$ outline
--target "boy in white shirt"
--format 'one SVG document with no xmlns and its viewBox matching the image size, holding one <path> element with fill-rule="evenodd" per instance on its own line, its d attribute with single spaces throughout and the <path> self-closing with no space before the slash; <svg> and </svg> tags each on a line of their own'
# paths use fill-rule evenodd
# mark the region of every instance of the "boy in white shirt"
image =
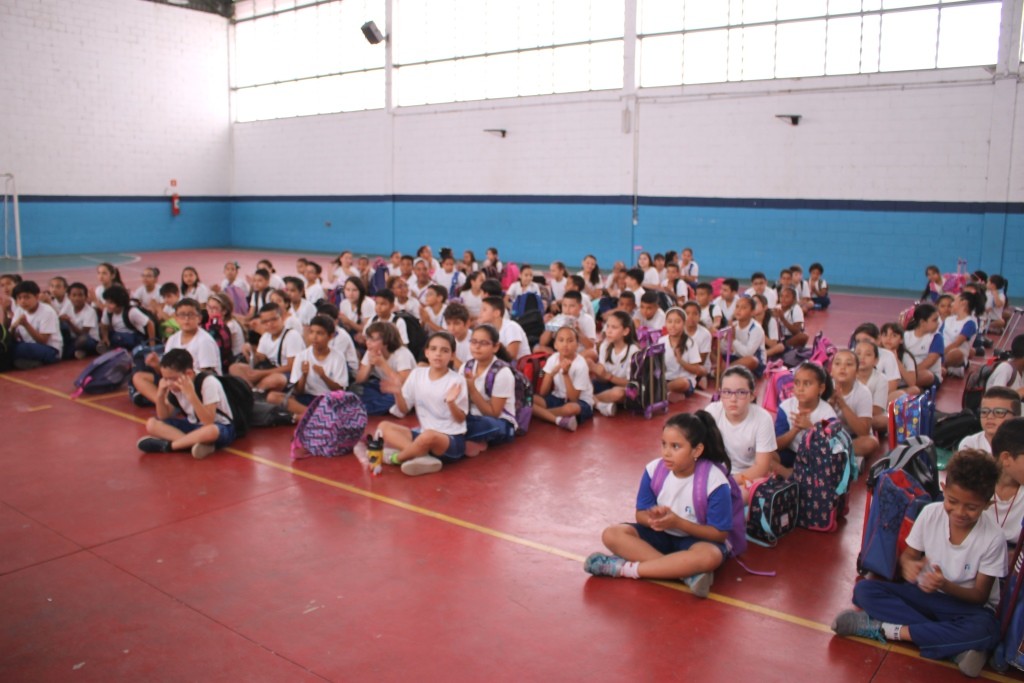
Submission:
<svg viewBox="0 0 1024 683">
<path fill-rule="evenodd" d="M 99 333 L 98 317 L 95 308 L 88 304 L 88 288 L 82 283 L 76 282 L 69 285 L 67 297 L 71 303 L 71 311 L 60 317 L 62 328 L 66 326 L 68 334 L 65 340 L 64 356 L 66 360 L 72 356 L 80 360 L 95 353 L 100 338 Z"/>
<path fill-rule="evenodd" d="M 714 299 L 713 304 L 724 321 L 728 323 L 732 321 L 733 314 L 736 303 L 738 299 L 737 295 L 739 284 L 735 278 L 726 278 L 722 283 L 720 292 L 720 296 Z"/>
<path fill-rule="evenodd" d="M 484 298 L 481 307 L 481 312 L 478 322 L 492 326 L 499 331 L 499 340 L 511 357 L 517 361 L 521 358 L 531 353 L 529 342 L 526 334 L 522 327 L 513 320 L 504 318 L 505 312 L 504 300 L 499 296 L 491 296 Z"/>
<path fill-rule="evenodd" d="M 767 280 L 765 274 L 761 272 L 754 272 L 751 277 L 751 286 L 743 293 L 747 296 L 752 296 L 756 294 L 764 295 L 767 300 L 767 309 L 774 309 L 778 304 L 778 296 L 775 290 L 767 287 Z"/>
<path fill-rule="evenodd" d="M 136 446 L 145 453 L 156 453 L 190 450 L 194 459 L 203 459 L 218 449 L 227 447 L 236 439 L 235 417 L 220 378 L 210 374 L 203 374 L 200 386 L 196 387 L 197 376 L 193 368 L 194 362 L 190 354 L 183 349 L 175 349 L 166 353 L 160 362 L 161 379 L 157 388 L 156 417 L 147 420 L 146 431 L 150 435 L 139 440 Z M 184 418 L 174 417 L 178 409 L 185 414 Z"/>
<path fill-rule="evenodd" d="M 596 348 L 598 344 L 596 326 L 596 322 L 592 316 L 586 316 L 582 314 L 582 293 L 574 291 L 566 291 L 560 303 L 561 314 L 550 319 L 534 351 L 543 351 L 554 352 L 553 342 L 555 334 L 559 328 L 567 325 L 573 327 L 578 332 L 580 340 L 579 353 Z"/>
<path fill-rule="evenodd" d="M 997 364 L 987 382 L 985 387 L 1005 386 L 1011 388 L 1020 396 L 1024 397 L 1024 334 L 1016 336 L 1011 343 L 1010 358 Z"/>
<path fill-rule="evenodd" d="M 364 328 L 364 336 L 365 330 L 371 324 L 378 321 L 387 322 L 393 324 L 398 330 L 402 343 L 408 346 L 409 339 L 406 321 L 395 313 L 395 294 L 390 290 L 386 289 L 378 292 L 374 295 L 375 315 L 368 319 Z"/>
<path fill-rule="evenodd" d="M 230 374 L 243 379 L 256 389 L 266 392 L 283 389 L 288 383 L 296 356 L 302 352 L 305 347 L 302 335 L 285 328 L 279 306 L 270 302 L 259 311 L 259 319 L 264 332 L 255 351 L 248 343 L 243 348 L 243 353 L 250 362 L 244 363 L 236 363 L 230 367 Z"/>
<path fill-rule="evenodd" d="M 693 287 L 697 286 L 699 274 L 699 267 L 696 261 L 693 260 L 693 252 L 691 248 L 687 247 L 682 250 L 681 254 L 680 273 L 683 280 Z"/>
<path fill-rule="evenodd" d="M 1000 474 L 998 463 L 989 455 L 975 449 L 956 453 L 947 466 L 944 501 L 930 504 L 921 511 L 906 539 L 907 547 L 898 560 L 904 583 L 870 579 L 855 583 L 853 602 L 864 611 L 846 610 L 838 614 L 832 625 L 833 632 L 841 635 L 917 643 L 923 657 L 934 659 L 953 659 L 962 673 L 975 678 L 985 665 L 989 652 L 999 642 L 1000 626 L 995 614 L 999 593 L 997 580 L 1007 574 L 1007 556 L 1005 539 L 999 527 L 983 514 L 993 495 Z"/>
<path fill-rule="evenodd" d="M 10 328 L 14 336 L 13 350 L 13 363 L 16 368 L 24 370 L 58 362 L 61 358 L 63 343 L 58 316 L 52 307 L 41 303 L 39 286 L 34 281 L 26 280 L 14 286 L 12 293 L 17 306 Z"/>
<path fill-rule="evenodd" d="M 636 318 L 636 322 L 637 328 L 646 327 L 651 330 L 660 330 L 664 328 L 665 324 L 665 313 L 660 308 L 658 304 L 659 297 L 657 292 L 649 291 L 644 294 L 640 299 L 639 310 L 639 314 Z"/>
<path fill-rule="evenodd" d="M 52 306 L 57 314 L 59 318 L 68 314 L 73 305 L 67 295 L 68 285 L 67 280 L 61 276 L 57 276 L 50 279 L 49 283 L 48 292 L 41 292 L 40 300 Z"/>
<path fill-rule="evenodd" d="M 1021 400 L 1015 391 L 1007 387 L 991 387 L 985 391 L 978 412 L 981 421 L 982 431 L 969 435 L 960 441 L 957 450 L 971 448 L 981 450 L 988 453 L 993 453 L 992 441 L 999 427 L 1008 420 L 1021 416 Z"/>
<path fill-rule="evenodd" d="M 345 389 L 349 382 L 348 366 L 344 357 L 329 346 L 336 327 L 330 318 L 324 315 L 316 315 L 309 325 L 308 334 L 310 345 L 295 357 L 290 377 L 290 383 L 294 385 L 294 393 L 288 398 L 287 409 L 296 417 L 302 416 L 306 411 L 307 406 L 318 396 Z M 281 403 L 286 396 L 278 392 L 268 393 L 268 403 Z"/>
<path fill-rule="evenodd" d="M 456 343 L 453 359 L 454 370 L 460 371 L 463 365 L 471 359 L 469 322 L 470 318 L 469 310 L 462 303 L 455 302 L 447 304 L 443 315 L 446 331 L 452 335 Z"/>
<path fill-rule="evenodd" d="M 178 301 L 175 307 L 175 316 L 180 329 L 168 339 L 164 346 L 164 353 L 178 348 L 188 351 L 195 364 L 192 371 L 196 374 L 206 372 L 218 375 L 222 374 L 222 367 L 220 350 L 212 336 L 200 327 L 202 315 L 201 308 L 197 301 L 190 298 L 186 298 Z M 149 371 L 142 370 L 132 373 L 131 382 L 135 392 L 132 397 L 134 403 L 140 407 L 156 404 L 160 369 L 160 356 L 155 352 L 150 352 L 145 359 L 145 364 Z"/>
<path fill-rule="evenodd" d="M 390 277 L 387 283 L 387 288 L 395 294 L 395 302 L 394 309 L 397 312 L 403 310 L 419 320 L 420 314 L 421 305 L 418 299 L 410 296 L 410 286 L 406 279 L 399 277 Z"/>
<path fill-rule="evenodd" d="M 417 258 L 414 262 L 413 267 L 413 277 L 407 281 L 409 286 L 409 295 L 423 302 L 424 295 L 428 288 L 435 283 L 431 278 L 428 263 L 421 258 Z"/>
<path fill-rule="evenodd" d="M 721 328 L 722 318 L 721 313 L 713 301 L 713 289 L 711 285 L 707 283 L 701 283 L 695 286 L 695 300 L 700 309 L 700 324 L 711 333 Z"/>
</svg>

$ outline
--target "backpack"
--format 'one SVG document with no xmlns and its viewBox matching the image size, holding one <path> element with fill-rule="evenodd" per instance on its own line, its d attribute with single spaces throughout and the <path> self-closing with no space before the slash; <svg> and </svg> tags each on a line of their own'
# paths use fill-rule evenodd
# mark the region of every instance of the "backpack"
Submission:
<svg viewBox="0 0 1024 683">
<path fill-rule="evenodd" d="M 244 316 L 248 314 L 250 307 L 249 301 L 244 290 L 240 287 L 236 285 L 229 285 L 223 288 L 222 293 L 228 297 L 232 304 L 232 310 L 234 315 Z"/>
<path fill-rule="evenodd" d="M 406 311 L 396 311 L 395 315 L 400 319 L 405 321 L 407 335 L 409 340 L 408 347 L 414 357 L 417 361 L 421 360 L 426 341 L 427 336 L 420 321 L 414 316 Z"/>
<path fill-rule="evenodd" d="M 1004 672 L 1011 666 L 1024 671 L 1024 604 L 1019 600 L 1022 581 L 1021 570 L 1021 554 L 1024 549 L 1024 528 L 1021 535 L 1018 539 L 1013 559 L 1009 567 L 1010 573 L 1003 588 L 997 614 L 1000 621 L 1000 639 L 988 663 L 997 671 Z"/>
<path fill-rule="evenodd" d="M 94 359 L 80 374 L 74 381 L 76 389 L 70 397 L 75 400 L 83 393 L 96 394 L 114 391 L 122 385 L 130 375 L 133 369 L 133 362 L 131 354 L 125 349 L 119 348 L 110 351 Z"/>
<path fill-rule="evenodd" d="M 694 511 L 698 524 L 707 525 L 708 489 L 709 474 L 712 466 L 717 467 L 726 477 L 729 484 L 732 504 L 732 515 L 733 523 L 725 543 L 732 557 L 743 554 L 747 548 L 745 515 L 742 493 L 738 485 L 724 467 L 705 458 L 698 458 L 694 469 L 693 496 Z M 659 495 L 670 472 L 662 459 L 659 461 L 651 478 L 651 488 L 655 495 Z M 704 492 L 704 495 L 697 495 L 697 492 Z"/>
<path fill-rule="evenodd" d="M 520 272 L 518 267 L 515 263 L 509 262 L 505 266 L 502 272 L 501 282 L 502 290 L 507 291 L 510 286 L 515 282 L 519 281 Z"/>
<path fill-rule="evenodd" d="M 373 296 L 377 293 L 387 289 L 387 282 L 389 270 L 387 265 L 383 259 L 378 256 L 373 265 L 374 269 L 368 285 L 368 295 Z"/>
<path fill-rule="evenodd" d="M 890 581 L 895 580 L 898 574 L 900 556 L 907 546 L 906 537 L 922 509 L 934 500 L 909 472 L 899 469 L 885 469 L 877 473 L 873 467 L 868 482 L 869 498 L 860 551 L 857 558 L 857 568 L 859 573 L 871 572 Z"/>
<path fill-rule="evenodd" d="M 851 438 L 838 419 L 829 419 L 819 423 L 807 431 L 803 439 L 797 446 L 793 477 L 799 486 L 799 500 L 798 525 L 813 531 L 830 532 L 837 530 L 839 518 L 845 515 L 846 497 L 850 484 L 857 478 L 857 468 Z"/>
<path fill-rule="evenodd" d="M 749 493 L 749 503 L 746 533 L 748 540 L 762 546 L 774 547 L 781 537 L 796 528 L 799 510 L 799 488 L 796 482 L 775 476 L 756 480 L 751 485 Z"/>
<path fill-rule="evenodd" d="M 875 462 L 869 473 L 869 485 L 883 471 L 889 469 L 907 471 L 922 488 L 926 491 L 933 501 L 942 500 L 937 464 L 937 458 L 934 445 L 931 439 L 925 436 L 915 436 L 890 451 L 888 455 Z"/>
<path fill-rule="evenodd" d="M 290 449 L 292 460 L 311 456 L 334 457 L 350 452 L 362 437 L 368 421 L 367 414 L 362 402 L 357 395 L 341 390 L 337 390 L 315 397 L 300 420 L 295 430 Z"/>
<path fill-rule="evenodd" d="M 710 282 L 710 286 L 712 287 L 712 298 L 716 298 L 720 296 L 722 286 L 724 282 L 725 278 L 720 277 L 715 279 Z M 724 322 L 724 316 L 723 319 Z"/>
<path fill-rule="evenodd" d="M 791 396 L 793 391 L 793 374 L 781 361 L 770 361 L 766 367 L 764 373 L 765 393 L 760 405 L 771 414 L 774 419 L 781 403 Z"/>
<path fill-rule="evenodd" d="M 210 334 L 219 349 L 222 369 L 226 373 L 233 359 L 231 333 L 226 323 L 222 318 L 211 318 L 204 327 L 205 331 Z"/>
<path fill-rule="evenodd" d="M 968 374 L 966 379 L 962 397 L 962 409 L 970 411 L 977 415 L 988 382 L 995 370 L 1001 362 L 1007 361 L 1010 357 L 1008 353 L 1003 352 L 990 357 L 985 364 L 979 366 Z M 1017 380 L 1018 373 L 1013 369 L 1009 385 Z"/>
<path fill-rule="evenodd" d="M 231 376 L 219 376 L 213 373 L 203 372 L 196 375 L 194 382 L 194 388 L 197 396 L 202 397 L 202 385 L 206 377 L 211 377 L 220 382 L 232 413 L 231 420 L 235 430 L 236 438 L 241 438 L 247 434 L 252 424 L 254 408 L 254 398 L 252 388 L 242 379 Z M 171 404 L 180 410 L 181 406 L 173 394 L 169 394 L 168 398 Z M 225 415 L 218 410 L 220 414 Z"/>
<path fill-rule="evenodd" d="M 545 329 L 545 324 L 541 310 L 528 310 L 516 321 L 522 328 L 527 337 L 531 349 L 538 343 Z"/>
<path fill-rule="evenodd" d="M 535 352 L 521 358 L 516 363 L 517 369 L 530 384 L 535 394 L 538 391 L 541 383 L 543 368 L 546 360 L 551 354 L 544 352 Z"/>
<path fill-rule="evenodd" d="M 537 294 L 533 292 L 526 292 L 516 297 L 512 304 L 510 311 L 510 315 L 513 320 L 517 320 L 530 311 L 544 311 L 543 299 Z"/>
<path fill-rule="evenodd" d="M 269 402 L 265 400 L 254 401 L 251 425 L 252 428 L 262 428 L 289 425 L 295 424 L 295 419 L 291 412 L 283 405 Z"/>
<path fill-rule="evenodd" d="M 495 357 L 485 376 L 485 391 L 489 397 L 492 393 L 495 377 L 502 368 L 509 368 L 513 374 L 515 388 L 514 392 L 515 412 L 514 416 L 518 426 L 514 434 L 521 436 L 527 432 L 532 415 L 533 388 L 529 380 L 512 364 Z M 466 362 L 465 369 L 468 374 L 475 368 L 475 358 Z"/>
<path fill-rule="evenodd" d="M 969 410 L 963 410 L 961 412 L 943 417 L 936 422 L 933 434 L 935 445 L 946 450 L 956 450 L 961 440 L 982 430 L 980 420 L 975 413 Z"/>
<path fill-rule="evenodd" d="M 130 299 L 129 305 L 122 310 L 122 319 L 125 326 L 128 330 L 133 330 L 149 340 L 150 336 L 145 328 L 139 330 L 131 323 L 129 315 L 132 308 L 140 310 L 149 320 L 153 324 L 154 338 L 159 334 L 161 323 L 155 314 L 147 308 L 137 299 Z"/>
<path fill-rule="evenodd" d="M 13 340 L 12 335 L 8 328 L 5 324 L 0 323 L 0 372 L 6 372 L 12 369 L 13 365 Z"/>
<path fill-rule="evenodd" d="M 820 365 L 828 371 L 830 369 L 832 360 L 838 351 L 837 347 L 827 338 L 821 330 L 816 335 L 812 343 L 809 361 Z"/>
<path fill-rule="evenodd" d="M 889 442 L 890 448 L 894 448 L 899 444 L 906 442 L 908 438 L 921 435 L 930 436 L 932 432 L 932 423 L 934 416 L 934 405 L 932 398 L 931 391 L 915 396 L 901 395 L 889 405 Z"/>
</svg>

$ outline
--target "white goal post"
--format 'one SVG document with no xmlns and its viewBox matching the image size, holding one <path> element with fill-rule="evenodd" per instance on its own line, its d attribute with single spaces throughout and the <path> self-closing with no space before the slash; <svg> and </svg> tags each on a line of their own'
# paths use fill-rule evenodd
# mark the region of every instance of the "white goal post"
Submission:
<svg viewBox="0 0 1024 683">
<path fill-rule="evenodd" d="M 16 187 L 15 177 L 13 173 L 5 173 L 0 175 L 4 182 L 4 191 L 2 205 L 3 237 L 3 258 L 10 259 L 22 260 L 22 252 L 20 223 L 19 200 Z M 11 252 L 11 241 L 12 235 L 14 242 L 14 256 Z"/>
</svg>

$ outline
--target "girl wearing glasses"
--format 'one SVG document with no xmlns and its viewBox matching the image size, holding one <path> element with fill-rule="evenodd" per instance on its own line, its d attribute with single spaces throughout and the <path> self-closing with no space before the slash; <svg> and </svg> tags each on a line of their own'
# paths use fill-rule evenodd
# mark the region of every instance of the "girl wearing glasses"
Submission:
<svg viewBox="0 0 1024 683">
<path fill-rule="evenodd" d="M 721 401 L 709 404 L 705 410 L 714 418 L 720 432 L 732 466 L 733 477 L 744 491 L 746 498 L 751 482 L 759 478 L 769 476 L 772 457 L 777 448 L 774 424 L 770 413 L 754 402 L 755 379 L 750 371 L 744 367 L 734 366 L 723 374 L 720 393 Z"/>
<path fill-rule="evenodd" d="M 472 358 L 463 365 L 469 400 L 469 412 L 466 418 L 466 455 L 475 455 L 490 445 L 496 445 L 513 439 L 517 428 L 515 398 L 515 378 L 512 369 L 515 363 L 500 343 L 498 331 L 492 326 L 484 324 L 474 328 L 469 341 Z M 495 361 L 499 363 L 496 370 L 491 372 Z"/>
</svg>

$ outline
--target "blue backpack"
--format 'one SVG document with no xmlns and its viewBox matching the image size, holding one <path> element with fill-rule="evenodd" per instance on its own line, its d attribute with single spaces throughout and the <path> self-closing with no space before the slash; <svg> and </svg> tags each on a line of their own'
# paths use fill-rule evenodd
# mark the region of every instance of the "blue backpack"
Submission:
<svg viewBox="0 0 1024 683">
<path fill-rule="evenodd" d="M 872 481 L 868 482 L 869 493 L 868 512 L 863 533 L 861 549 L 857 559 L 857 568 L 860 573 L 870 572 L 891 581 L 897 578 L 899 557 L 906 548 L 906 537 L 922 509 L 934 500 L 909 472 L 899 469 L 886 469 L 871 479 L 876 481 L 872 489 Z"/>
<path fill-rule="evenodd" d="M 1011 666 L 1024 671 L 1024 604 L 1019 600 L 1022 581 L 1021 571 L 1022 551 L 1024 547 L 1024 527 L 1021 534 L 1017 541 L 1015 553 L 1010 568 L 1010 574 L 1002 590 L 998 613 L 1001 628 L 999 641 L 990 660 L 991 666 L 1000 673 L 1004 672 Z"/>
<path fill-rule="evenodd" d="M 510 315 L 514 320 L 518 319 L 529 311 L 535 310 L 540 312 L 544 311 L 543 301 L 539 295 L 533 292 L 527 292 L 518 296 L 512 303 Z"/>
<path fill-rule="evenodd" d="M 126 349 L 120 348 L 110 351 L 94 359 L 82 372 L 74 382 L 76 390 L 72 395 L 72 399 L 77 398 L 83 393 L 96 394 L 114 391 L 122 385 L 131 373 L 133 369 L 132 357 Z"/>
</svg>

